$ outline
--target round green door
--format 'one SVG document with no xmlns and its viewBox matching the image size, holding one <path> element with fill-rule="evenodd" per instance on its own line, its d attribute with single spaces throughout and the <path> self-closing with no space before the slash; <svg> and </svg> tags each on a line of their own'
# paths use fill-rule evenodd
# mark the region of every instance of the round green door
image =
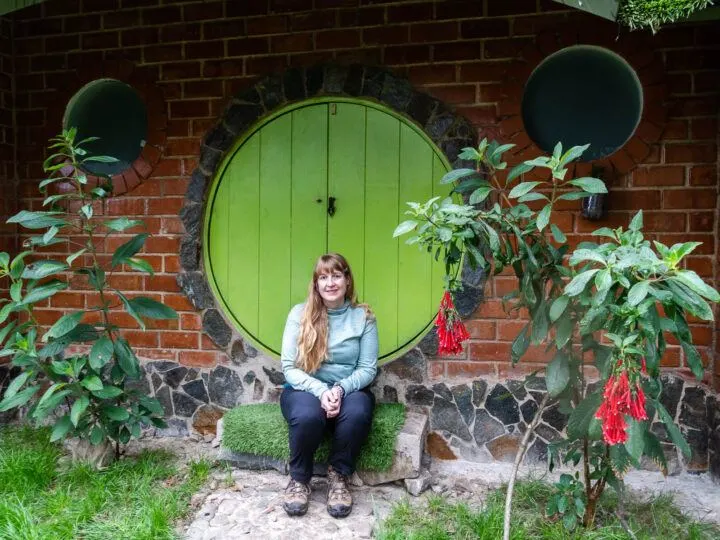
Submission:
<svg viewBox="0 0 720 540">
<path fill-rule="evenodd" d="M 258 348 L 279 356 L 283 329 L 289 308 L 305 299 L 314 263 L 320 254 L 333 250 L 346 256 L 353 270 L 359 299 L 372 307 L 378 322 L 381 362 L 393 359 L 416 344 L 433 321 L 442 292 L 443 267 L 415 245 L 410 246 L 392 237 L 393 230 L 405 217 L 406 201 L 425 201 L 431 197 L 448 194 L 451 187 L 438 184 L 449 167 L 441 153 L 421 130 L 387 109 L 370 102 L 325 98 L 291 105 L 259 123 L 235 145 L 219 168 L 211 189 L 206 216 L 204 257 L 210 283 L 226 314 Z"/>
</svg>

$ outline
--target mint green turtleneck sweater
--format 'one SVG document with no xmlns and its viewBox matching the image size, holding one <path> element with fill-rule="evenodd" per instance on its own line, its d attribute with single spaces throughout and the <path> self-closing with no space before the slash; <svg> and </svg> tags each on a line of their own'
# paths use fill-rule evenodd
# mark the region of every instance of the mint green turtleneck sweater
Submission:
<svg viewBox="0 0 720 540">
<path fill-rule="evenodd" d="M 346 395 L 363 388 L 372 382 L 377 372 L 378 338 L 376 320 L 367 318 L 364 307 L 351 307 L 347 299 L 341 307 L 334 309 L 328 309 L 329 329 L 328 340 L 328 358 L 312 376 L 295 365 L 300 321 L 305 304 L 298 304 L 291 309 L 286 324 L 283 336 L 281 358 L 282 367 L 286 380 L 294 389 L 310 392 L 318 398 L 337 382 L 343 387 Z"/>
</svg>

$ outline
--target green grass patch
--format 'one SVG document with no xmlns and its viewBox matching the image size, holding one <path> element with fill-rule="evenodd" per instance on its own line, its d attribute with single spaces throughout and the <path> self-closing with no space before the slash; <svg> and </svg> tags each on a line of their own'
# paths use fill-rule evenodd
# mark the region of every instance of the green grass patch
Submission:
<svg viewBox="0 0 720 540">
<path fill-rule="evenodd" d="M 173 456 L 162 452 L 145 452 L 136 458 L 126 458 L 99 472 L 81 464 L 59 467 L 58 460 L 62 454 L 60 446 L 49 443 L 49 429 L 0 428 L 0 540 L 68 539 L 105 540 L 109 538 L 146 539 L 176 538 L 173 522 L 185 514 L 191 496 L 205 482 L 211 467 L 207 462 L 191 463 L 187 472 L 181 475 L 176 468 Z"/>
<path fill-rule="evenodd" d="M 505 488 L 491 493 L 481 509 L 475 510 L 462 503 L 452 503 L 440 496 L 430 497 L 425 505 L 413 506 L 406 500 L 398 503 L 380 527 L 376 536 L 377 540 L 431 540 L 462 539 L 495 540 L 502 538 Z M 631 538 L 616 517 L 617 497 L 612 490 L 606 491 L 596 517 L 596 526 L 593 530 L 578 529 L 571 533 L 564 529 L 561 522 L 544 516 L 543 512 L 548 499 L 553 492 L 553 487 L 541 481 L 527 481 L 516 484 L 513 505 L 511 536 L 513 540 L 535 539 L 560 540 L 626 540 Z M 720 538 L 720 529 L 717 525 L 698 522 L 686 516 L 674 505 L 670 496 L 662 495 L 643 502 L 627 497 L 625 503 L 625 518 L 629 528 L 638 540 L 672 539 L 677 540 L 712 540 Z"/>
<path fill-rule="evenodd" d="M 273 457 L 277 459 L 289 459 L 288 434 L 288 427 L 278 404 L 251 404 L 236 407 L 225 414 L 223 424 L 223 446 L 236 452 Z M 404 422 L 406 408 L 401 404 L 376 404 L 371 431 L 358 459 L 357 467 L 362 470 L 384 471 L 391 468 L 396 438 Z M 326 437 L 316 453 L 315 460 L 320 463 L 327 462 L 330 449 L 330 438 Z"/>
</svg>

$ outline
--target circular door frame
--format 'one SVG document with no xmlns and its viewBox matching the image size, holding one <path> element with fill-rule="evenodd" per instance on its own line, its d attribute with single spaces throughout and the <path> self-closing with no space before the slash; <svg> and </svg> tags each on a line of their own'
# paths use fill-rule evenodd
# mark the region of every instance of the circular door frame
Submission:
<svg viewBox="0 0 720 540">
<path fill-rule="evenodd" d="M 238 94 L 230 101 L 218 123 L 206 136 L 201 147 L 198 166 L 193 172 L 180 214 L 186 233 L 181 242 L 180 251 L 181 271 L 178 275 L 178 284 L 195 309 L 202 312 L 203 330 L 234 361 L 242 361 L 248 356 L 255 356 L 258 348 L 272 357 L 278 356 L 252 339 L 247 332 L 238 330 L 239 324 L 227 316 L 206 271 L 205 249 L 208 203 L 217 173 L 225 166 L 229 155 L 260 126 L 288 111 L 288 105 L 345 100 L 378 108 L 411 126 L 438 150 L 443 163 L 454 168 L 471 165 L 457 157 L 462 148 L 476 145 L 477 132 L 470 122 L 436 99 L 414 89 L 407 80 L 379 68 L 354 64 L 346 66 L 330 64 L 301 68 L 291 68 L 283 74 L 272 74 Z M 464 291 L 456 299 L 461 316 L 470 316 L 482 299 L 484 282 L 471 272 L 463 272 Z M 434 355 L 437 350 L 437 339 L 432 339 L 433 331 L 432 322 L 407 345 L 379 363 L 386 363 L 401 356 L 417 345 L 429 328 L 430 339 L 421 346 L 424 352 Z"/>
</svg>

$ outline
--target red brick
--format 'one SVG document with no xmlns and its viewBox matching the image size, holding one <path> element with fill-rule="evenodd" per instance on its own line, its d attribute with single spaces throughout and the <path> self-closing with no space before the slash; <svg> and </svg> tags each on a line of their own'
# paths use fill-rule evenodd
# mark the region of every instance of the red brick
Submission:
<svg viewBox="0 0 720 540">
<path fill-rule="evenodd" d="M 126 11 L 114 10 L 109 13 L 105 13 L 102 17 L 104 29 L 130 28 L 139 26 L 140 14 L 138 11 Z"/>
<path fill-rule="evenodd" d="M 257 54 L 264 54 L 269 52 L 269 38 L 243 38 L 230 40 L 229 39 L 227 48 L 229 56 L 243 56 Z"/>
<path fill-rule="evenodd" d="M 472 339 L 490 340 L 495 339 L 495 323 L 491 321 L 477 320 L 468 320 L 465 324 L 468 331 Z"/>
<path fill-rule="evenodd" d="M 530 44 L 532 40 L 529 38 L 510 38 L 506 39 L 498 39 L 488 40 L 484 42 L 483 53 L 485 59 L 493 59 L 508 58 L 513 59 L 519 56 L 522 50 Z"/>
<path fill-rule="evenodd" d="M 193 61 L 191 62 L 182 62 L 167 64 L 163 64 L 161 67 L 161 79 L 165 81 L 171 80 L 188 79 L 200 78 L 201 67 L 201 63 L 197 61 Z"/>
<path fill-rule="evenodd" d="M 145 47 L 143 54 L 146 62 L 162 62 L 180 60 L 182 59 L 182 45 L 164 45 L 162 46 L 157 46 Z"/>
<path fill-rule="evenodd" d="M 495 124 L 498 118 L 496 105 L 477 105 L 470 107 L 466 106 L 458 107 L 458 112 L 467 118 L 477 126 L 484 126 L 488 124 Z"/>
<path fill-rule="evenodd" d="M 177 311 L 193 311 L 194 307 L 193 306 L 188 299 L 184 294 L 164 294 L 163 297 L 163 303 L 171 307 Z"/>
<path fill-rule="evenodd" d="M 463 21 L 461 24 L 461 37 L 465 39 L 506 37 L 510 35 L 510 27 L 508 19 L 477 19 L 475 20 Z"/>
<path fill-rule="evenodd" d="M 95 32 L 97 33 L 83 34 L 82 37 L 82 48 L 86 50 L 115 48 L 119 46 L 120 34 L 117 32 Z"/>
<path fill-rule="evenodd" d="M 695 118 L 691 120 L 691 135 L 693 140 L 714 139 L 717 137 L 718 131 L 718 121 L 714 118 Z"/>
<path fill-rule="evenodd" d="M 410 67 L 408 71 L 408 79 L 414 84 L 419 85 L 445 83 L 454 82 L 456 77 L 456 69 L 454 64 L 434 64 L 433 65 L 417 66 Z"/>
<path fill-rule="evenodd" d="M 449 361 L 445 363 L 448 378 L 463 377 L 463 378 L 468 377 L 472 378 L 488 376 L 488 375 L 493 376 L 496 374 L 496 366 L 494 363 L 486 362 L 471 362 Z"/>
<path fill-rule="evenodd" d="M 153 44 L 158 42 L 158 38 L 159 32 L 157 28 L 144 28 L 135 28 L 121 31 L 121 42 L 123 47 L 128 47 Z"/>
<path fill-rule="evenodd" d="M 717 167 L 709 165 L 707 166 L 693 166 L 690 170 L 690 185 L 715 185 L 717 182 Z"/>
<path fill-rule="evenodd" d="M 697 212 L 693 211 L 693 212 L 688 213 L 690 224 L 690 231 L 695 232 L 709 232 L 714 230 L 714 226 L 715 220 L 713 212 Z"/>
<path fill-rule="evenodd" d="M 202 330 L 202 322 L 201 318 L 198 314 L 192 313 L 180 313 L 180 328 L 183 330 Z"/>
<path fill-rule="evenodd" d="M 160 41 L 164 43 L 175 42 L 187 42 L 201 40 L 201 25 L 198 23 L 179 23 L 181 24 L 163 25 L 160 29 Z M 187 46 L 190 47 L 194 46 L 194 43 Z"/>
<path fill-rule="evenodd" d="M 390 46 L 385 48 L 384 56 L 386 64 L 391 65 L 413 64 L 426 63 L 430 60 L 430 47 L 426 45 L 409 45 L 407 46 Z"/>
<path fill-rule="evenodd" d="M 682 166 L 655 166 L 653 167 L 639 167 L 633 173 L 633 185 L 638 187 L 655 186 L 679 186 L 685 184 L 685 179 L 686 169 Z"/>
<path fill-rule="evenodd" d="M 434 61 L 478 60 L 482 58 L 482 42 L 478 41 L 460 41 L 462 42 L 440 43 L 433 46 L 433 57 Z"/>
<path fill-rule="evenodd" d="M 192 367 L 214 367 L 216 363 L 217 354 L 214 352 L 188 351 L 180 351 L 178 354 L 178 360 L 181 365 Z"/>
<path fill-rule="evenodd" d="M 184 21 L 190 21 L 201 20 L 218 19 L 223 17 L 223 2 L 211 2 L 205 1 L 201 3 L 184 5 L 183 10 Z"/>
<path fill-rule="evenodd" d="M 172 348 L 195 349 L 198 345 L 198 333 L 192 332 L 160 332 L 160 346 L 163 347 Z"/>
<path fill-rule="evenodd" d="M 666 124 L 665 128 L 663 131 L 663 139 L 668 140 L 687 140 L 689 131 L 688 120 L 677 119 L 675 120 L 669 120 Z"/>
<path fill-rule="evenodd" d="M 52 307 L 65 308 L 83 308 L 85 305 L 85 295 L 81 293 L 71 292 L 59 292 L 50 298 L 50 304 Z"/>
<path fill-rule="evenodd" d="M 505 341 L 512 342 L 523 330 L 527 324 L 527 321 L 521 320 L 508 320 L 504 321 L 498 321 L 497 338 L 500 341 Z"/>
<path fill-rule="evenodd" d="M 691 144 L 667 144 L 665 148 L 667 163 L 711 163 L 717 161 L 717 148 L 715 144 L 703 143 L 695 143 Z"/>
<path fill-rule="evenodd" d="M 147 239 L 145 244 L 147 253 L 177 253 L 179 248 L 179 238 L 173 238 L 165 236 L 154 236 Z"/>
<path fill-rule="evenodd" d="M 685 209 L 692 210 L 710 208 L 715 208 L 717 194 L 716 190 L 704 189 L 687 189 L 677 190 L 667 190 L 663 192 L 663 208 L 672 209 Z"/>
<path fill-rule="evenodd" d="M 291 31 L 298 31 L 324 29 L 335 27 L 336 17 L 336 13 L 333 11 L 326 11 L 316 10 L 309 13 L 300 13 L 293 16 L 290 20 Z"/>
<path fill-rule="evenodd" d="M 364 29 L 362 33 L 363 42 L 367 45 L 381 45 L 400 44 L 408 42 L 409 30 L 406 25 L 398 25 L 396 26 L 386 26 Z M 331 46 L 328 48 L 335 48 L 335 46 Z"/>
<path fill-rule="evenodd" d="M 287 21 L 287 16 L 281 15 L 274 15 L 272 16 L 260 17 L 247 19 L 246 23 L 248 35 L 279 34 L 285 32 L 286 32 L 288 26 Z"/>
<path fill-rule="evenodd" d="M 381 7 L 364 7 L 357 9 L 343 10 L 339 10 L 338 27 L 357 27 L 379 25 L 385 23 L 385 10 Z"/>
<path fill-rule="evenodd" d="M 475 0 L 457 0 L 452 2 L 441 2 L 436 4 L 436 18 L 440 20 L 445 19 L 472 18 L 481 17 L 484 15 L 483 10 L 483 2 L 478 2 Z"/>
<path fill-rule="evenodd" d="M 318 32 L 315 37 L 315 44 L 316 50 L 337 49 L 359 47 L 361 42 L 359 31 L 349 30 L 329 30 L 331 31 Z"/>
<path fill-rule="evenodd" d="M 313 33 L 299 33 L 297 34 L 290 34 L 275 36 L 271 37 L 271 52 L 276 53 L 301 52 L 302 51 L 312 50 L 313 46 Z"/>
<path fill-rule="evenodd" d="M 468 350 L 470 359 L 482 361 L 508 361 L 510 358 L 510 348 L 511 344 L 506 342 L 489 342 L 470 342 Z"/>
<path fill-rule="evenodd" d="M 136 216 L 145 214 L 145 200 L 140 198 L 112 198 L 107 200 L 106 205 L 106 214 L 111 216 L 118 215 Z"/>
<path fill-rule="evenodd" d="M 465 84 L 467 85 L 448 85 L 433 87 L 428 89 L 433 96 L 446 103 L 451 105 L 464 104 L 462 105 L 472 104 L 476 102 L 477 89 L 475 85 Z"/>
<path fill-rule="evenodd" d="M 392 6 L 387 7 L 387 18 L 389 23 L 406 23 L 418 21 L 422 21 L 432 19 L 433 4 L 429 2 L 420 3 L 414 2 L 408 5 Z"/>
<path fill-rule="evenodd" d="M 142 331 L 124 330 L 122 334 L 133 348 L 138 347 L 158 347 L 158 333 L 146 330 Z"/>
<path fill-rule="evenodd" d="M 225 45 L 223 41 L 204 41 L 200 43 L 190 44 L 186 44 L 185 49 L 185 58 L 189 60 L 194 59 L 210 59 L 221 58 L 225 56 Z"/>
<path fill-rule="evenodd" d="M 145 276 L 145 284 L 144 289 L 148 291 L 176 292 L 180 292 L 180 289 L 177 283 L 176 277 L 173 275 L 156 274 L 152 276 Z"/>
<path fill-rule="evenodd" d="M 170 114 L 172 118 L 182 118 L 205 117 L 209 116 L 209 102 L 202 100 L 185 100 L 181 101 L 170 102 Z"/>
</svg>

